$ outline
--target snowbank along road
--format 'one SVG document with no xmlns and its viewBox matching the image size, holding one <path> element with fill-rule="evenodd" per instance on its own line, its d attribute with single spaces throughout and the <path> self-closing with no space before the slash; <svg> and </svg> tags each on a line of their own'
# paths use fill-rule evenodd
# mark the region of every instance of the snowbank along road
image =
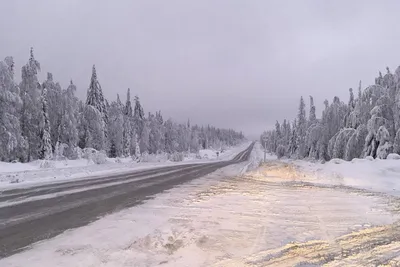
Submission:
<svg viewBox="0 0 400 267">
<path fill-rule="evenodd" d="M 67 229 L 83 226 L 109 213 L 139 204 L 157 194 L 178 185 L 208 174 L 228 165 L 239 163 L 247 160 L 253 148 L 254 142 L 247 149 L 241 152 L 229 161 L 201 164 L 188 164 L 134 172 L 127 174 L 122 174 L 100 178 L 79 180 L 71 182 L 56 183 L 21 189 L 7 190 L 0 192 L 0 258 L 14 254 L 26 248 L 32 243 L 58 235 Z"/>
</svg>

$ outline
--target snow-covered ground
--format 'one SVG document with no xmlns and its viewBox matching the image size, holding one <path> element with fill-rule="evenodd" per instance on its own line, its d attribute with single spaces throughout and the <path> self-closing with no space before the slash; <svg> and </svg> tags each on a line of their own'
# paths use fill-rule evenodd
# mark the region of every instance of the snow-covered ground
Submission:
<svg viewBox="0 0 400 267">
<path fill-rule="evenodd" d="M 268 162 L 258 167 L 263 155 L 260 145 L 256 143 L 250 161 L 230 166 L 211 174 L 158 195 L 144 204 L 105 217 L 87 226 L 68 231 L 52 239 L 35 244 L 33 248 L 0 261 L 0 266 L 20 267 L 25 266 L 97 266 L 101 267 L 128 266 L 235 266 L 322 266 L 376 266 L 380 264 L 395 266 L 400 263 L 400 227 L 398 223 L 400 212 L 400 199 L 387 193 L 391 185 L 379 193 L 354 188 L 343 182 L 356 180 L 376 168 L 354 171 L 343 162 L 322 164 L 297 161 L 289 162 L 279 161 L 270 156 Z M 375 185 L 372 181 L 381 171 L 373 171 L 365 188 Z M 389 167 L 380 161 L 367 161 L 384 169 Z M 365 161 L 356 161 L 353 166 L 367 169 Z M 351 182 L 360 187 L 364 184 Z M 383 187 L 373 188 L 379 191 Z M 345 178 L 352 174 L 352 179 Z"/>
<path fill-rule="evenodd" d="M 259 159 L 255 150 L 251 156 L 251 161 L 229 166 L 219 170 L 209 175 L 168 191 L 157 196 L 143 205 L 134 207 L 105 217 L 87 226 L 68 231 L 50 240 L 40 242 L 31 249 L 0 261 L 0 266 L 55 266 L 150 266 L 157 265 L 165 259 L 173 255 L 175 250 L 179 249 L 180 238 L 182 233 L 180 227 L 180 216 L 185 214 L 185 210 L 190 211 L 190 203 L 196 203 L 209 188 L 217 185 L 222 180 L 243 174 L 245 170 L 252 168 L 259 165 Z M 185 259 L 185 266 L 193 266 L 190 259 Z M 146 242 L 154 248 L 145 251 Z M 186 238 L 193 238 L 188 234 Z M 146 241 L 146 237 L 151 239 Z"/>
<path fill-rule="evenodd" d="M 142 162 L 138 163 L 129 158 L 112 159 L 108 158 L 106 164 L 95 164 L 93 161 L 85 159 L 55 161 L 51 161 L 51 168 L 41 168 L 41 161 L 36 161 L 28 163 L 12 163 L 0 162 L 0 188 L 8 187 L 6 188 L 24 187 L 40 183 L 59 182 L 65 180 L 69 180 L 83 178 L 104 176 L 104 175 L 128 172 L 135 170 L 146 169 L 165 166 L 195 163 L 200 163 L 224 160 L 229 160 L 249 146 L 250 142 L 245 142 L 238 146 L 229 148 L 217 156 L 217 150 L 208 149 L 199 151 L 200 158 L 196 158 L 196 154 L 191 154 L 181 162 L 174 162 L 166 160 L 166 157 L 151 158 L 151 162 Z"/>
<path fill-rule="evenodd" d="M 293 161 L 289 160 L 284 161 L 295 165 L 300 173 L 305 173 L 314 180 L 319 183 L 335 185 L 349 186 L 388 194 L 396 196 L 400 196 L 400 158 L 393 155 L 390 159 L 383 160 L 370 158 L 362 159 L 355 159 L 349 162 L 339 159 L 334 159 L 323 164 L 319 162 L 312 162 L 297 160 Z"/>
</svg>

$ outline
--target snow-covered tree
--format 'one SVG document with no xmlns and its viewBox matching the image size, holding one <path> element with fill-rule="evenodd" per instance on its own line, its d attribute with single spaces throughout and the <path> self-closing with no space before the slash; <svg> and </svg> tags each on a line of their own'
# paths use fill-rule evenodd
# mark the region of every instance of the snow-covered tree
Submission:
<svg viewBox="0 0 400 267">
<path fill-rule="evenodd" d="M 33 52 L 33 48 L 31 48 L 29 61 L 26 65 L 22 67 L 21 74 L 22 79 L 20 85 L 20 94 L 22 101 L 21 117 L 20 118 L 22 135 L 27 142 L 26 160 L 30 161 L 38 158 L 38 149 L 40 146 L 39 124 L 41 116 L 41 105 L 40 101 L 41 91 L 41 87 L 38 81 L 37 75 L 40 70 L 40 63 L 35 58 Z"/>
<path fill-rule="evenodd" d="M 92 147 L 98 150 L 106 150 L 107 127 L 108 117 L 107 115 L 106 104 L 105 98 L 104 100 L 102 89 L 98 81 L 95 66 L 93 65 L 92 71 L 92 75 L 90 85 L 88 89 L 86 102 L 85 113 L 85 121 L 84 119 L 85 127 L 85 134 L 86 142 L 85 147 Z"/>
<path fill-rule="evenodd" d="M 141 137 L 145 122 L 144 112 L 142 107 L 138 96 L 135 96 L 135 100 L 134 98 L 135 104 L 133 118 L 134 129 L 135 145 L 135 153 L 136 157 L 139 157 L 141 153 L 140 152 L 140 147 Z"/>
<path fill-rule="evenodd" d="M 307 121 L 306 117 L 305 104 L 302 96 L 300 99 L 299 109 L 297 119 L 297 127 L 296 132 L 297 130 L 297 142 L 298 146 L 297 153 L 297 157 L 302 158 L 306 155 L 306 145 L 305 141 L 307 128 Z"/>
<path fill-rule="evenodd" d="M 78 144 L 79 137 L 78 132 L 79 108 L 79 99 L 75 96 L 76 88 L 71 79 L 69 87 L 67 89 L 62 91 L 62 106 L 60 127 L 59 136 L 59 141 L 63 146 L 63 153 L 65 153 L 64 157 L 65 156 L 73 159 L 77 157 L 76 152 L 76 148 Z"/>
<path fill-rule="evenodd" d="M 399 154 L 400 154 L 400 129 L 399 129 L 396 134 L 394 140 L 394 145 L 393 149 L 394 151 L 392 152 Z"/>
<path fill-rule="evenodd" d="M 352 133 L 347 143 L 345 152 L 344 159 L 349 161 L 355 158 L 358 158 L 362 156 L 362 153 L 366 137 L 368 133 L 367 127 L 363 124 L 359 126 L 358 127 L 355 132 Z"/>
<path fill-rule="evenodd" d="M 22 105 L 19 89 L 14 80 L 14 62 L 12 57 L 7 57 L 4 61 L 0 61 L 0 160 L 5 161 L 10 161 L 16 159 L 24 161 L 27 158 L 24 152 L 26 148 L 26 141 L 22 136 L 19 118 Z"/>
<path fill-rule="evenodd" d="M 120 100 L 119 95 L 117 95 L 117 100 L 112 102 L 111 103 L 109 110 L 108 136 L 110 147 L 109 153 L 110 157 L 121 157 L 123 154 L 123 140 L 124 142 L 123 133 L 124 123 L 123 106 Z"/>
<path fill-rule="evenodd" d="M 94 65 L 85 103 L 75 97 L 76 87 L 71 81 L 67 89 L 63 90 L 60 84 L 55 81 L 52 74 L 48 72 L 46 80 L 40 83 L 37 76 L 40 69 L 40 64 L 35 58 L 31 48 L 29 62 L 22 68 L 19 87 L 14 80 L 14 62 L 12 57 L 7 57 L 4 61 L 0 61 L 0 160 L 5 161 L 19 160 L 23 162 L 38 159 L 62 159 L 66 158 L 75 159 L 81 155 L 80 149 L 91 148 L 98 150 L 104 150 L 110 156 L 135 155 L 135 159 L 140 160 L 140 153 L 156 153 L 197 152 L 201 147 L 218 149 L 237 144 L 244 139 L 243 133 L 228 129 L 219 129 L 210 125 L 205 126 L 191 125 L 187 123 L 177 123 L 171 119 L 164 121 L 160 111 L 145 118 L 143 110 L 138 97 L 135 98 L 135 107 L 133 112 L 128 89 L 126 105 L 122 104 L 118 95 L 116 101 L 109 102 L 104 98 Z M 280 128 L 282 140 L 288 140 L 290 131 L 284 123 Z"/>
<path fill-rule="evenodd" d="M 316 123 L 317 118 L 316 117 L 316 109 L 314 103 L 313 97 L 311 95 L 310 98 L 310 103 L 309 120 L 309 125 L 311 125 L 315 123 Z"/>
<path fill-rule="evenodd" d="M 133 136 L 132 135 L 133 127 L 132 129 L 133 116 L 132 105 L 131 103 L 130 90 L 128 87 L 127 94 L 126 103 L 124 108 L 123 119 L 123 153 L 126 157 L 131 155 L 131 141 Z"/>
<path fill-rule="evenodd" d="M 295 119 L 292 125 L 292 131 L 290 135 L 289 145 L 288 150 L 289 155 L 294 155 L 296 152 L 298 148 L 298 137 L 297 126 L 297 122 Z"/>
<path fill-rule="evenodd" d="M 388 155 L 389 154 L 393 152 L 393 145 L 391 142 L 391 138 L 389 132 L 386 128 L 385 126 L 380 126 L 377 133 L 378 146 L 376 154 L 377 157 L 381 159 L 386 159 Z"/>
<path fill-rule="evenodd" d="M 50 131 L 51 137 L 51 143 L 53 148 L 55 148 L 56 143 L 60 141 L 61 128 L 61 124 L 63 113 L 63 107 L 62 90 L 59 84 L 54 82 L 52 73 L 47 73 L 47 80 L 43 83 L 42 88 L 46 88 L 47 94 L 47 100 L 49 120 L 51 132 Z"/>
<path fill-rule="evenodd" d="M 349 140 L 356 131 L 355 129 L 351 128 L 343 128 L 331 139 L 330 144 L 330 158 L 338 158 L 343 159 L 345 158 L 346 148 Z"/>
<path fill-rule="evenodd" d="M 40 143 L 39 158 L 42 159 L 48 160 L 52 158 L 52 149 L 50 132 L 51 132 L 49 116 L 48 111 L 48 106 L 47 89 L 43 88 L 42 92 L 41 101 L 41 114 L 40 133 L 40 137 L 41 141 Z"/>
<path fill-rule="evenodd" d="M 316 118 L 313 100 L 310 96 L 310 113 L 306 132 L 304 132 L 305 113 L 304 108 L 304 102 L 301 98 L 296 124 L 292 127 L 288 140 L 285 136 L 286 127 L 277 123 L 274 130 L 264 132 L 262 137 L 267 137 L 268 141 L 267 148 L 277 152 L 278 146 L 288 144 L 286 150 L 287 156 L 302 157 L 307 156 L 312 158 L 328 160 L 332 158 L 342 158 L 348 160 L 359 157 L 371 156 L 385 159 L 390 152 L 400 153 L 400 66 L 393 75 L 387 67 L 387 73 L 383 76 L 380 72 L 374 84 L 362 90 L 360 81 L 356 99 L 352 89 L 348 90 L 350 94 L 347 105 L 335 96 L 331 104 L 325 99 L 321 120 Z M 279 147 L 279 154 L 282 155 L 282 149 Z"/>
<path fill-rule="evenodd" d="M 145 120 L 140 138 L 140 142 L 139 145 L 141 153 L 149 153 L 150 147 L 150 124 L 149 120 Z"/>
</svg>

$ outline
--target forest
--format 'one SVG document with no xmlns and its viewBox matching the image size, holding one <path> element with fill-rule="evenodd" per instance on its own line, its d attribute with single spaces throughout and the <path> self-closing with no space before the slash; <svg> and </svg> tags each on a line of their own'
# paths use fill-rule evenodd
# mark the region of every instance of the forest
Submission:
<svg viewBox="0 0 400 267">
<path fill-rule="evenodd" d="M 284 157 L 300 159 L 307 158 L 326 161 L 335 158 L 343 159 L 349 161 L 355 158 L 364 158 L 369 157 L 385 159 L 392 153 L 400 154 L 400 67 L 392 74 L 388 67 L 384 76 L 380 71 L 378 76 L 375 80 L 375 84 L 362 89 L 361 80 L 356 95 L 351 87 L 349 91 L 349 98 L 346 104 L 335 95 L 331 104 L 325 99 L 321 117 L 317 118 L 313 96 L 309 97 L 308 118 L 304 99 L 301 96 L 297 117 L 292 121 L 285 120 L 281 123 L 277 121 L 273 130 L 266 131 L 261 135 L 260 140 L 269 152 L 274 153 L 279 157 Z"/>
<path fill-rule="evenodd" d="M 204 126 L 192 125 L 189 120 L 184 123 L 178 123 L 170 119 L 164 120 L 161 111 L 145 113 L 138 96 L 131 98 L 131 92 L 128 88 L 124 103 L 118 94 L 113 101 L 105 99 L 98 77 L 95 66 L 93 65 L 91 78 L 88 77 L 88 84 L 86 101 L 79 100 L 75 95 L 77 89 L 72 80 L 67 88 L 63 88 L 59 83 L 55 82 L 51 73 L 47 73 L 47 79 L 41 83 L 38 79 L 38 73 L 41 69 L 39 61 L 35 59 L 32 47 L 28 63 L 21 68 L 21 82 L 16 82 L 14 72 L 15 68 L 13 57 L 6 57 L 0 64 L 0 160 L 8 162 L 27 162 L 39 159 L 49 160 L 56 159 L 75 159 L 81 157 L 86 151 L 98 151 L 109 157 L 132 157 L 139 162 L 144 155 L 163 153 L 171 155 L 176 159 L 182 159 L 184 153 L 196 152 L 200 149 L 212 148 L 219 149 L 228 146 L 236 145 L 244 140 L 243 133 L 228 129 L 221 129 L 208 125 Z"/>
</svg>

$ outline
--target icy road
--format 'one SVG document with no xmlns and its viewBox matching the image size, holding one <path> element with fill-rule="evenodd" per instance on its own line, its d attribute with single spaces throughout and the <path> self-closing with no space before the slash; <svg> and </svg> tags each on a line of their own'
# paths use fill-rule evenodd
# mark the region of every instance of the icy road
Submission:
<svg viewBox="0 0 400 267">
<path fill-rule="evenodd" d="M 104 215 L 129 207 L 137 205 L 157 194 L 178 185 L 208 174 L 228 165 L 240 163 L 247 160 L 254 146 L 253 142 L 247 149 L 241 152 L 230 161 L 202 164 L 190 164 L 159 168 L 142 171 L 137 171 L 130 174 L 119 174 L 114 176 L 37 186 L 24 189 L 7 190 L 0 192 L 0 257 L 5 257 L 18 252 L 32 243 L 58 235 L 67 229 L 79 227 L 87 224 Z"/>
</svg>

